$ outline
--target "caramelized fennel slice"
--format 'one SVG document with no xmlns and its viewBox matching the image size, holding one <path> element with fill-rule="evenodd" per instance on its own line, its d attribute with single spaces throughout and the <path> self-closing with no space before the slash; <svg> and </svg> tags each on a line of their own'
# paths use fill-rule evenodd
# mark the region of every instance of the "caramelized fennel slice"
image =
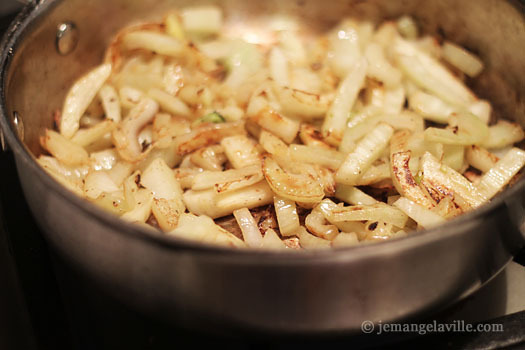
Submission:
<svg viewBox="0 0 525 350">
<path fill-rule="evenodd" d="M 403 196 L 417 203 L 425 208 L 429 209 L 433 207 L 434 203 L 420 186 L 416 182 L 409 167 L 411 152 L 407 151 L 408 152 L 399 152 L 392 154 L 391 161 L 392 181 L 398 192 Z"/>
<path fill-rule="evenodd" d="M 421 167 L 423 179 L 433 188 L 439 193 L 444 195 L 457 194 L 467 202 L 471 206 L 475 208 L 479 206 L 488 200 L 488 198 L 477 190 L 475 186 L 463 176 L 451 168 L 441 163 L 433 156 L 428 152 L 423 155 L 421 162 Z"/>
<path fill-rule="evenodd" d="M 360 141 L 354 151 L 348 155 L 346 159 L 336 173 L 336 182 L 351 185 L 356 185 L 358 180 L 374 161 L 378 159 L 388 144 L 393 134 L 394 130 L 390 125 L 382 123 L 377 126 L 366 136 Z"/>
<path fill-rule="evenodd" d="M 311 175 L 286 173 L 270 155 L 264 155 L 262 165 L 263 173 L 267 182 L 274 192 L 280 196 L 293 201 L 305 203 L 319 203 L 325 195 L 324 190 L 317 178 L 315 178 Z"/>
<path fill-rule="evenodd" d="M 188 190 L 183 195 L 183 201 L 190 212 L 200 215 L 206 215 L 214 219 L 232 214 L 234 210 L 245 208 L 251 209 L 269 204 L 273 202 L 274 193 L 264 180 L 256 184 L 236 190 L 218 194 L 214 189 L 198 191 Z"/>
<path fill-rule="evenodd" d="M 82 116 L 103 85 L 109 77 L 112 71 L 112 64 L 103 64 L 88 73 L 74 84 L 69 91 L 66 97 L 63 108 L 59 126 L 60 132 L 63 136 L 69 139 L 74 135 L 79 128 L 80 124 L 79 123 Z"/>
<path fill-rule="evenodd" d="M 487 172 L 482 176 L 479 182 L 476 186 L 476 188 L 485 198 L 490 199 L 503 189 L 511 180 L 523 167 L 525 164 L 525 151 L 517 148 L 513 148 Z"/>
</svg>

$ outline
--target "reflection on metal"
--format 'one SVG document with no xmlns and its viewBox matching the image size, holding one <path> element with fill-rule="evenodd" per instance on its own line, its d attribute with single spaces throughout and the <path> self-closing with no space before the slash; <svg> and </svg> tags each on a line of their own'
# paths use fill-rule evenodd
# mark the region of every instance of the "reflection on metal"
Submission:
<svg viewBox="0 0 525 350">
<path fill-rule="evenodd" d="M 62 55 L 67 55 L 73 52 L 77 45 L 79 36 L 77 26 L 72 22 L 65 22 L 58 25 L 56 39 L 56 48 L 58 53 Z"/>
<path fill-rule="evenodd" d="M 0 130 L 0 145 L 1 149 L 3 152 L 7 151 L 7 146 L 5 140 L 4 135 L 1 129 Z"/>
<path fill-rule="evenodd" d="M 13 112 L 13 123 L 19 137 L 22 142 L 24 141 L 24 134 L 25 130 L 24 129 L 24 125 L 22 120 L 19 116 L 18 112 L 14 111 L 16 112 Z"/>
</svg>

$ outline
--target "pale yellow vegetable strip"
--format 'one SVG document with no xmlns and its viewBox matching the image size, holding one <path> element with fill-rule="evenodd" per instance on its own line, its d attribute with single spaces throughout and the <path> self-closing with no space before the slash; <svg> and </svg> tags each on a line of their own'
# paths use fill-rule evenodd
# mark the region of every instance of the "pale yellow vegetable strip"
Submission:
<svg viewBox="0 0 525 350">
<path fill-rule="evenodd" d="M 484 196 L 489 199 L 493 197 L 505 187 L 510 181 L 521 169 L 525 164 L 525 151 L 517 148 L 513 148 L 501 159 L 495 164 L 495 166 L 482 176 L 476 187 L 479 192 Z"/>
<path fill-rule="evenodd" d="M 304 203 L 317 203 L 321 201 L 325 195 L 323 187 L 317 179 L 313 179 L 306 174 L 290 174 L 285 172 L 272 157 L 268 156 L 263 158 L 263 173 L 269 185 L 276 194 L 293 201 Z"/>
<path fill-rule="evenodd" d="M 246 167 L 251 165 L 260 164 L 260 152 L 256 146 L 256 142 L 244 135 L 238 135 L 236 136 L 227 137 L 221 140 L 221 144 L 223 147 L 226 155 L 233 167 L 237 169 Z"/>
<path fill-rule="evenodd" d="M 282 236 L 291 236 L 299 229 L 300 223 L 295 202 L 285 198 L 278 196 L 274 196 L 274 206 L 276 214 L 280 232 Z"/>
<path fill-rule="evenodd" d="M 339 229 L 334 225 L 328 224 L 325 218 L 323 213 L 319 209 L 315 208 L 306 216 L 305 221 L 305 225 L 309 232 L 318 237 L 332 241 L 339 233 Z"/>
<path fill-rule="evenodd" d="M 449 63 L 470 77 L 473 78 L 477 76 L 483 71 L 484 67 L 483 62 L 476 56 L 465 49 L 453 43 L 447 41 L 443 44 L 442 51 L 443 58 Z"/>
<path fill-rule="evenodd" d="M 373 205 L 378 202 L 372 197 L 355 187 L 342 184 L 337 184 L 336 189 L 335 197 L 340 200 L 352 205 Z"/>
<path fill-rule="evenodd" d="M 288 62 L 286 57 L 278 47 L 274 47 L 271 52 L 269 59 L 270 73 L 271 77 L 278 85 L 286 87 L 286 86 L 290 86 L 289 79 Z"/>
<path fill-rule="evenodd" d="M 131 209 L 135 208 L 136 202 L 136 195 L 139 189 L 138 184 L 140 183 L 140 179 L 141 171 L 136 171 L 133 173 L 123 181 L 122 188 L 123 186 L 123 192 L 125 199 L 127 207 Z"/>
<path fill-rule="evenodd" d="M 220 145 L 212 145 L 214 146 L 205 147 L 196 151 L 190 155 L 190 159 L 192 163 L 196 166 L 205 170 L 212 171 L 222 171 L 223 165 L 226 161 L 226 158 L 224 154 L 224 151 Z"/>
<path fill-rule="evenodd" d="M 467 147 L 465 156 L 468 164 L 484 173 L 488 171 L 495 166 L 499 159 L 495 154 L 493 154 L 484 148 L 477 146 L 471 146 Z"/>
<path fill-rule="evenodd" d="M 269 153 L 280 163 L 288 163 L 291 157 L 289 149 L 289 146 L 278 137 L 268 132 L 263 130 L 260 134 L 259 140 L 259 144 L 265 151 Z"/>
<path fill-rule="evenodd" d="M 427 128 L 424 132 L 425 141 L 427 141 L 449 145 L 461 146 L 478 145 L 485 143 L 490 136 L 490 129 L 486 124 L 475 115 L 468 113 L 457 113 L 459 114 L 454 114 L 449 117 L 449 124 L 455 128 L 444 129 L 431 127 Z"/>
<path fill-rule="evenodd" d="M 379 122 L 383 122 L 388 124 L 392 126 L 396 130 L 409 130 L 413 132 L 417 132 L 424 131 L 425 125 L 424 119 L 416 113 L 406 110 L 394 115 L 385 114 L 378 116 Z"/>
<path fill-rule="evenodd" d="M 364 57 L 356 64 L 352 70 L 339 86 L 336 97 L 326 116 L 322 129 L 323 136 L 332 144 L 339 145 L 342 139 L 350 113 L 357 99 L 358 95 L 364 84 L 368 65 L 366 60 Z"/>
<path fill-rule="evenodd" d="M 243 235 L 244 241 L 249 247 L 256 248 L 260 248 L 263 242 L 263 238 L 255 220 L 250 212 L 247 208 L 243 208 L 234 211 L 233 214 L 241 230 Z"/>
<path fill-rule="evenodd" d="M 324 216 L 327 221 L 336 226 L 343 232 L 349 232 L 362 233 L 366 231 L 366 227 L 364 223 L 360 221 L 335 221 L 331 215 L 332 211 L 338 208 L 342 208 L 341 204 L 337 205 L 331 200 L 326 198 L 315 208 L 320 211 Z"/>
<path fill-rule="evenodd" d="M 166 33 L 171 36 L 178 40 L 183 40 L 185 39 L 185 35 L 183 30 L 181 21 L 177 13 L 170 13 L 165 19 Z"/>
<path fill-rule="evenodd" d="M 90 165 L 92 169 L 97 171 L 102 170 L 110 170 L 119 162 L 119 158 L 118 154 L 115 149 L 111 148 L 112 149 L 107 149 L 102 151 L 96 152 L 92 152 L 90 155 Z M 125 164 L 125 162 L 121 162 L 119 163 Z"/>
<path fill-rule="evenodd" d="M 261 248 L 265 249 L 276 250 L 283 250 L 287 249 L 286 245 L 284 243 L 281 239 L 273 229 L 267 229 L 264 236 L 262 239 L 262 243 Z"/>
<path fill-rule="evenodd" d="M 241 240 L 229 232 L 216 225 L 212 219 L 206 216 L 198 216 L 191 214 L 181 214 L 177 228 L 168 233 L 174 236 L 190 240 L 211 243 L 215 243 L 223 246 L 234 247 L 246 247 L 246 244 Z"/>
<path fill-rule="evenodd" d="M 187 133 L 177 136 L 174 140 L 176 147 L 176 152 L 180 155 L 186 155 L 204 147 L 207 147 L 219 143 L 226 137 L 246 134 L 243 121 L 238 122 L 214 124 L 204 124 L 203 126 L 193 130 L 189 133 Z"/>
<path fill-rule="evenodd" d="M 389 196 L 387 199 L 387 203 L 388 205 L 392 205 L 395 202 L 400 198 L 402 197 L 399 195 L 392 195 L 394 196 Z"/>
<path fill-rule="evenodd" d="M 178 97 L 184 102 L 190 105 L 195 106 L 202 105 L 207 107 L 210 106 L 213 100 L 213 93 L 208 87 L 204 86 L 184 85 L 186 86 L 182 87 L 178 93 Z"/>
<path fill-rule="evenodd" d="M 477 100 L 469 89 L 438 61 L 409 42 L 400 38 L 396 38 L 394 42 L 394 50 L 399 66 L 410 79 L 422 88 L 441 98 L 445 101 L 460 106 L 467 106 Z"/>
<path fill-rule="evenodd" d="M 184 9 L 181 14 L 182 20 L 182 25 L 185 31 L 192 33 L 204 35 L 209 35 L 219 33 L 223 26 L 223 17 L 222 10 L 215 6 L 196 6 L 194 7 L 188 7 Z"/>
<path fill-rule="evenodd" d="M 339 151 L 344 153 L 348 153 L 352 152 L 355 148 L 358 141 L 372 128 L 378 123 L 378 119 L 374 115 L 375 111 L 367 110 L 367 111 L 360 113 L 356 115 L 350 119 L 344 132 L 342 141 L 339 147 Z"/>
<path fill-rule="evenodd" d="M 98 198 L 94 199 L 90 199 L 90 201 L 104 210 L 110 213 L 120 216 L 126 212 L 130 210 L 125 199 L 122 191 L 116 191 L 118 192 L 106 193 L 101 194 Z"/>
<path fill-rule="evenodd" d="M 38 159 L 38 163 L 47 170 L 55 172 L 65 177 L 78 184 L 82 184 L 82 179 L 88 174 L 91 169 L 89 165 L 75 166 L 70 166 L 62 163 L 55 158 L 54 157 L 41 155 Z"/>
<path fill-rule="evenodd" d="M 116 185 L 120 187 L 122 185 L 126 178 L 127 178 L 132 174 L 133 170 L 133 165 L 129 163 L 121 161 L 118 161 L 109 171 L 108 169 L 108 174 L 112 180 Z"/>
<path fill-rule="evenodd" d="M 443 156 L 443 144 L 434 142 L 426 141 L 424 137 L 424 132 L 415 133 L 408 139 L 407 144 L 407 149 L 411 150 L 412 156 L 415 157 L 421 157 L 424 153 L 428 152 L 435 156 L 436 158 L 441 159 Z"/>
<path fill-rule="evenodd" d="M 124 108 L 131 109 L 137 105 L 141 100 L 144 95 L 143 92 L 130 86 L 124 86 L 120 88 L 119 92 L 120 102 L 122 107 Z"/>
<path fill-rule="evenodd" d="M 348 233 L 344 232 L 341 232 L 332 242 L 332 247 L 339 248 L 355 246 L 359 244 L 359 240 L 356 233 L 352 232 Z"/>
<path fill-rule="evenodd" d="M 426 181 L 430 181 L 434 187 L 439 187 L 441 193 L 444 191 L 449 192 L 456 193 L 461 197 L 465 199 L 472 207 L 477 207 L 484 203 L 487 199 L 483 194 L 478 191 L 474 185 L 459 173 L 447 166 L 441 163 L 433 156 L 428 152 L 422 157 L 421 166 L 423 177 Z"/>
<path fill-rule="evenodd" d="M 319 119 L 325 116 L 332 99 L 324 95 L 315 94 L 304 91 L 286 87 L 283 87 L 276 84 L 274 86 L 274 90 L 279 100 L 282 110 L 284 114 L 296 117 L 305 120 Z"/>
<path fill-rule="evenodd" d="M 121 157 L 125 160 L 132 163 L 142 160 L 147 155 L 142 152 L 142 146 L 138 141 L 138 136 L 143 128 L 152 121 L 158 111 L 158 104 L 154 101 L 150 99 L 142 99 L 138 105 L 132 109 L 123 121 L 117 125 L 117 127 L 112 133 L 113 142 Z"/>
<path fill-rule="evenodd" d="M 175 199 L 180 200 L 183 192 L 181 187 L 173 172 L 162 158 L 157 158 L 146 169 L 141 176 L 141 184 L 152 192 L 155 198 L 161 198 L 170 200 Z"/>
<path fill-rule="evenodd" d="M 296 121 L 286 117 L 278 113 L 267 108 L 263 108 L 257 115 L 250 117 L 255 123 L 264 129 L 279 137 L 288 144 L 292 142 L 296 137 L 299 131 L 300 123 Z"/>
<path fill-rule="evenodd" d="M 59 183 L 67 189 L 71 191 L 77 195 L 83 197 L 84 193 L 82 187 L 82 182 L 76 181 L 72 178 L 64 173 L 61 169 L 62 165 L 60 164 L 54 164 L 53 160 L 57 162 L 55 158 L 45 156 L 41 156 L 37 161 L 48 173 L 52 177 Z"/>
<path fill-rule="evenodd" d="M 331 248 L 331 241 L 327 240 L 317 237 L 311 234 L 302 226 L 296 231 L 296 234 L 299 239 L 301 247 L 308 250 L 327 249 Z"/>
<path fill-rule="evenodd" d="M 379 158 L 393 134 L 394 130 L 391 126 L 381 123 L 366 136 L 361 140 L 353 152 L 349 154 L 344 162 L 336 173 L 336 182 L 351 185 L 355 185 L 359 179 L 375 160 Z"/>
<path fill-rule="evenodd" d="M 402 195 L 421 205 L 426 208 L 431 208 L 433 204 L 428 195 L 424 191 L 416 182 L 410 169 L 409 164 L 411 157 L 410 151 L 406 151 L 404 152 L 396 152 L 391 155 L 392 181 L 398 192 Z"/>
<path fill-rule="evenodd" d="M 441 143 L 447 145 L 467 146 L 480 143 L 479 138 L 469 134 L 459 132 L 455 133 L 449 129 L 444 129 L 429 127 L 424 131 L 425 140 L 430 142 Z"/>
<path fill-rule="evenodd" d="M 332 31 L 328 38 L 329 40 L 331 53 L 328 58 L 327 62 L 333 73 L 342 80 L 349 74 L 361 58 L 364 44 L 366 42 L 365 37 L 361 37 L 361 32 L 359 29 L 359 24 L 350 20 L 344 21 Z"/>
<path fill-rule="evenodd" d="M 90 128 L 78 130 L 75 134 L 71 139 L 72 142 L 82 147 L 86 147 L 94 143 L 103 137 L 107 134 L 112 132 L 115 128 L 117 124 L 111 120 L 105 120 L 95 125 Z"/>
<path fill-rule="evenodd" d="M 337 170 L 341 165 L 346 158 L 344 154 L 335 150 L 321 148 L 317 147 L 293 144 L 289 148 L 291 158 L 296 161 L 309 163 L 313 164 L 317 164 L 328 168 L 333 170 Z"/>
<path fill-rule="evenodd" d="M 202 172 L 202 169 L 186 168 L 177 168 L 173 170 L 176 177 L 180 183 L 182 188 L 185 190 L 187 189 L 191 189 L 195 176 L 201 172 Z"/>
<path fill-rule="evenodd" d="M 139 189 L 135 195 L 135 201 L 133 209 L 123 214 L 122 218 L 128 221 L 138 223 L 145 223 L 148 219 L 150 217 L 153 200 L 153 195 L 149 190 L 143 189 Z"/>
<path fill-rule="evenodd" d="M 354 150 L 356 142 L 370 132 L 377 124 L 382 122 L 391 126 L 396 130 L 409 130 L 414 132 L 423 131 L 424 127 L 424 120 L 418 115 L 409 111 L 404 111 L 396 115 L 383 114 L 372 116 L 361 115 L 356 116 L 349 124 L 349 126 L 344 133 L 343 140 L 339 148 L 341 152 L 350 152 Z M 357 123 L 354 123 L 355 119 L 359 119 Z"/>
<path fill-rule="evenodd" d="M 242 168 L 223 171 L 205 171 L 196 175 L 193 180 L 192 189 L 195 190 L 203 190 L 211 188 L 215 189 L 219 193 L 230 191 L 249 186 L 257 183 L 263 180 L 263 176 L 260 164 Z"/>
<path fill-rule="evenodd" d="M 427 93 L 421 91 L 417 91 L 409 96 L 408 100 L 410 108 L 428 120 L 443 124 L 447 124 L 449 116 L 456 111 L 456 109 L 439 98 Z"/>
<path fill-rule="evenodd" d="M 469 112 L 475 115 L 486 124 L 488 125 L 490 123 L 492 112 L 492 107 L 490 103 L 488 101 L 484 100 L 478 100 L 469 106 L 468 109 Z"/>
<path fill-rule="evenodd" d="M 108 173 L 104 171 L 99 171 L 97 172 L 92 172 L 85 178 L 84 191 L 85 196 L 90 199 L 95 199 L 99 197 L 103 193 L 110 193 L 118 191 L 119 187 L 114 183 Z"/>
<path fill-rule="evenodd" d="M 186 206 L 190 212 L 200 215 L 206 215 L 214 219 L 232 214 L 234 210 L 245 208 L 251 209 L 273 203 L 274 194 L 266 181 L 262 181 L 257 184 L 233 191 L 218 194 L 212 189 L 200 191 L 195 191 L 191 190 L 187 191 L 183 194 L 183 199 Z"/>
<path fill-rule="evenodd" d="M 67 165 L 81 165 L 89 162 L 89 155 L 82 146 L 78 145 L 72 141 L 52 130 L 46 129 L 46 133 L 42 140 L 42 144 L 45 149 L 61 162 Z"/>
<path fill-rule="evenodd" d="M 458 145 L 444 145 L 442 162 L 446 165 L 459 172 L 462 170 L 465 165 L 465 149 L 466 147 Z"/>
<path fill-rule="evenodd" d="M 398 115 L 403 112 L 406 100 L 406 88 L 402 85 L 398 85 L 397 87 L 390 89 L 383 89 L 384 93 L 382 99 L 383 100 L 381 108 L 384 113 L 388 115 Z"/>
<path fill-rule="evenodd" d="M 513 146 L 516 143 L 522 141 L 525 137 L 525 133 L 521 126 L 515 123 L 512 123 L 501 119 L 498 123 L 490 127 L 488 136 L 485 141 L 480 145 L 488 149 L 498 148 L 497 149 Z"/>
<path fill-rule="evenodd" d="M 323 141 L 321 133 L 313 126 L 309 124 L 302 124 L 301 129 L 299 135 L 300 140 L 304 145 L 322 148 L 328 149 L 332 148 L 328 144 Z M 344 151 L 340 147 L 340 151 L 344 153 L 349 153 Z"/>
<path fill-rule="evenodd" d="M 412 17 L 408 15 L 405 15 L 401 17 L 396 21 L 397 28 L 401 35 L 406 38 L 408 39 L 412 39 L 413 40 L 418 38 L 419 34 L 419 29 L 416 22 L 415 21 Z"/>
<path fill-rule="evenodd" d="M 118 94 L 114 87 L 110 85 L 104 85 L 99 92 L 99 96 L 107 119 L 111 120 L 116 123 L 120 122 L 121 118 L 121 112 L 120 99 Z"/>
<path fill-rule="evenodd" d="M 100 89 L 104 84 L 111 74 L 112 68 L 111 64 L 104 64 L 91 71 L 87 75 L 76 81 L 69 91 L 66 97 L 63 108 L 59 127 L 61 134 L 67 138 L 71 138 L 79 128 L 79 123 L 80 119 Z"/>
<path fill-rule="evenodd" d="M 436 226 L 445 222 L 446 221 L 443 217 L 410 200 L 406 198 L 402 197 L 393 204 L 393 205 L 401 210 L 420 225 L 427 229 Z"/>
<path fill-rule="evenodd" d="M 365 51 L 365 56 L 369 62 L 367 74 L 371 77 L 376 79 L 384 83 L 388 87 L 397 87 L 401 82 L 402 77 L 401 73 L 397 68 L 393 67 L 390 63 L 386 58 L 383 49 L 383 47 L 376 43 L 371 42 L 367 47 Z"/>
<path fill-rule="evenodd" d="M 329 214 L 329 221 L 332 222 L 359 221 L 380 221 L 393 224 L 395 226 L 402 228 L 406 225 L 408 218 L 403 212 L 396 208 L 387 205 L 383 203 L 377 203 L 377 204 L 366 206 L 365 205 L 359 206 L 335 207 Z"/>
<path fill-rule="evenodd" d="M 477 116 L 471 113 L 467 112 L 459 112 L 450 116 L 449 121 L 450 126 L 457 126 L 458 130 L 465 133 L 470 134 L 476 140 L 474 143 L 479 143 L 483 142 L 487 140 L 489 136 L 489 128 L 486 122 L 482 120 Z"/>
<path fill-rule="evenodd" d="M 152 89 L 148 91 L 148 96 L 157 101 L 163 110 L 176 116 L 191 117 L 191 112 L 188 106 L 181 100 L 177 97 L 173 96 L 162 90 L 158 89 Z"/>
<path fill-rule="evenodd" d="M 307 60 L 307 56 L 305 48 L 303 43 L 295 32 L 289 31 L 284 30 L 279 32 L 278 35 L 279 45 L 283 52 L 287 57 L 293 64 L 303 64 Z"/>
<path fill-rule="evenodd" d="M 390 163 L 388 162 L 386 163 L 369 167 L 367 171 L 357 180 L 356 186 L 366 186 L 380 182 L 384 180 L 390 179 L 391 175 L 390 167 Z"/>
<path fill-rule="evenodd" d="M 142 49 L 154 52 L 158 54 L 175 57 L 179 57 L 184 53 L 185 45 L 180 41 L 168 35 L 153 31 L 143 30 L 145 31 L 136 31 L 128 33 L 123 37 L 122 42 L 123 47 L 129 50 Z"/>
<path fill-rule="evenodd" d="M 161 229 L 166 232 L 170 231 L 176 228 L 181 214 L 185 212 L 185 206 L 182 199 L 182 189 L 172 170 L 168 166 L 163 159 L 157 158 L 148 166 L 141 176 L 141 184 L 153 193 L 154 199 L 152 206 L 152 211 Z"/>
</svg>

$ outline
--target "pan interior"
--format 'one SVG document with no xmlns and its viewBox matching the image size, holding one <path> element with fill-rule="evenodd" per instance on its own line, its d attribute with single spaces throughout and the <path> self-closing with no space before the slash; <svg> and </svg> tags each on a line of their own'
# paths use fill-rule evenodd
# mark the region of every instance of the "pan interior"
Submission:
<svg viewBox="0 0 525 350">
<path fill-rule="evenodd" d="M 335 25 L 341 18 L 351 16 L 376 22 L 397 17 L 403 14 L 412 14 L 426 33 L 439 34 L 477 53 L 488 66 L 485 71 L 478 79 L 468 82 L 480 97 L 490 100 L 495 108 L 495 116 L 515 120 L 525 127 L 525 67 L 525 25 L 523 21 L 521 3 L 491 0 L 466 1 L 444 0 L 423 1 L 419 0 L 390 1 L 386 0 L 358 1 L 330 1 L 328 6 L 323 2 L 312 0 L 286 1 L 279 0 L 257 1 L 228 0 L 214 2 L 224 9 L 229 29 L 235 32 L 264 30 L 266 21 L 271 14 L 279 13 L 298 18 L 311 33 L 322 31 Z M 45 128 L 53 127 L 53 113 L 60 109 L 67 90 L 78 77 L 101 62 L 106 47 L 113 35 L 123 26 L 148 20 L 159 20 L 170 9 L 184 6 L 210 3 L 210 1 L 168 0 L 114 0 L 110 1 L 94 0 L 86 1 L 78 0 L 58 1 L 48 0 L 41 6 L 46 14 L 45 19 L 36 20 L 21 37 L 25 39 L 16 52 L 9 70 L 6 86 L 6 98 L 9 116 L 16 110 L 24 125 L 24 141 L 34 155 L 40 155 L 39 139 Z M 73 53 L 63 56 L 56 52 L 55 41 L 58 24 L 70 21 L 76 24 L 79 31 L 79 43 Z M 101 22 L 100 18 L 112 19 Z"/>
</svg>

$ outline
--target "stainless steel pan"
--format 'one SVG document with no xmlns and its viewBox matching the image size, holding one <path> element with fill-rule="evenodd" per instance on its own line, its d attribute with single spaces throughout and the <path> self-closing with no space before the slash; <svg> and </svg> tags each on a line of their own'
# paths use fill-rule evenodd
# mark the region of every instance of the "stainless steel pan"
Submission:
<svg viewBox="0 0 525 350">
<path fill-rule="evenodd" d="M 296 254 L 230 250 L 187 242 L 121 221 L 68 192 L 37 166 L 34 156 L 39 154 L 38 138 L 45 127 L 52 127 L 52 112 L 60 107 L 67 89 L 76 78 L 99 62 L 110 37 L 121 27 L 135 21 L 159 17 L 168 8 L 204 2 L 185 0 L 40 0 L 25 8 L 4 39 L 0 64 L 1 112 L 0 125 L 9 148 L 14 153 L 18 170 L 27 200 L 48 241 L 69 263 L 118 298 L 136 307 L 165 319 L 196 325 L 214 324 L 224 328 L 268 332 L 320 334 L 357 331 L 364 320 L 388 322 L 421 315 L 439 309 L 474 291 L 498 273 L 524 244 L 523 228 L 525 197 L 525 179 L 485 206 L 435 229 L 390 242 L 326 252 Z M 352 15 L 376 19 L 392 18 L 406 13 L 414 15 L 427 32 L 439 33 L 479 53 L 488 66 L 487 72 L 471 85 L 481 96 L 491 99 L 497 108 L 497 114 L 525 124 L 525 24 L 523 6 L 521 2 L 490 0 L 463 1 L 451 0 L 353 1 L 277 0 L 257 1 L 228 0 L 214 2 L 225 8 L 229 22 L 249 26 L 263 26 L 262 16 L 277 12 L 299 16 L 313 32 L 331 26 L 344 16 Z M 65 22 L 75 23 L 79 41 L 70 54 L 56 52 L 57 28 Z"/>
</svg>

